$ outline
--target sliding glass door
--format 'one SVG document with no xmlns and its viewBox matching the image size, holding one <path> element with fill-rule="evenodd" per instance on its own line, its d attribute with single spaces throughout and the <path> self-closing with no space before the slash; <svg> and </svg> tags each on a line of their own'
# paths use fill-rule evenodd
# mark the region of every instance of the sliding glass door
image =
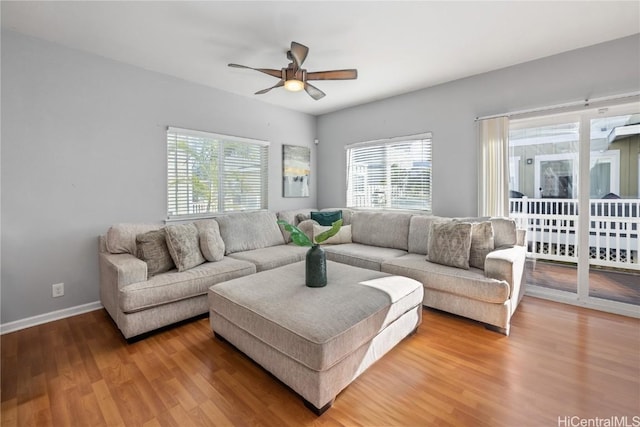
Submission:
<svg viewBox="0 0 640 427">
<path fill-rule="evenodd" d="M 577 268 L 578 256 L 576 244 L 578 233 L 577 208 L 579 192 L 578 184 L 579 166 L 579 117 L 561 116 L 511 122 L 509 135 L 511 176 L 510 215 L 518 221 L 520 228 L 527 228 L 528 246 L 527 275 L 529 283 L 549 291 L 558 291 L 577 294 Z"/>
<path fill-rule="evenodd" d="M 609 111 L 602 110 L 596 116 L 589 119 L 590 134 L 589 167 L 590 194 L 589 209 L 589 255 L 588 296 L 598 299 L 600 303 L 616 302 L 638 306 L 640 302 L 640 266 L 638 258 L 640 246 L 639 236 L 640 228 L 640 196 L 638 186 L 638 159 L 640 155 L 640 108 L 613 108 Z"/>
<path fill-rule="evenodd" d="M 640 175 L 640 104 L 632 104 L 526 119 L 510 120 L 510 214 L 527 232 L 527 278 L 529 293 L 543 297 L 637 316 L 640 303 Z"/>
</svg>

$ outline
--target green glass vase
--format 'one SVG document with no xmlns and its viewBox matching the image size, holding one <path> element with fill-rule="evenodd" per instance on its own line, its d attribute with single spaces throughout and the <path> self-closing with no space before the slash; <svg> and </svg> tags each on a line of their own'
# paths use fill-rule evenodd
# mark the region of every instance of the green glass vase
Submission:
<svg viewBox="0 0 640 427">
<path fill-rule="evenodd" d="M 319 245 L 315 244 L 307 251 L 306 260 L 305 282 L 307 287 L 323 287 L 327 285 L 326 262 L 326 255 L 324 250 Z"/>
</svg>

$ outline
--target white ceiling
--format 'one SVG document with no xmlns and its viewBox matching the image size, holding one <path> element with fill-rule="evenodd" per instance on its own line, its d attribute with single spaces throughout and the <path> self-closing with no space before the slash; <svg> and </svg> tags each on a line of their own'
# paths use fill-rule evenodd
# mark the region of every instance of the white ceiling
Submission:
<svg viewBox="0 0 640 427">
<path fill-rule="evenodd" d="M 640 32 L 640 1 L 589 1 L 549 2 L 531 1 L 489 2 L 483 1 L 357 2 L 177 1 L 106 2 L 96 1 L 74 2 L 25 2 L 1 1 L 2 27 L 144 68 L 302 112 L 317 115 L 493 70 Z M 304 66 L 309 72 L 357 67 L 360 76 L 354 81 L 320 81 L 313 83 L 328 95 L 316 102 L 303 92 L 291 93 L 279 88 L 264 95 L 252 94 L 277 82 L 275 78 L 253 71 L 226 67 L 231 62 L 255 67 L 279 69 L 287 65 L 286 53 L 292 39 L 311 48 Z"/>
</svg>

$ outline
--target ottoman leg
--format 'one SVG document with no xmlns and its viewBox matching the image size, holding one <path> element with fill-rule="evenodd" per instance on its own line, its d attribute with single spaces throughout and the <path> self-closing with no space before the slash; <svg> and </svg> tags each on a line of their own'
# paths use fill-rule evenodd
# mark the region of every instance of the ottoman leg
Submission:
<svg viewBox="0 0 640 427">
<path fill-rule="evenodd" d="M 305 399 L 303 398 L 304 405 L 314 413 L 318 416 L 322 415 L 325 412 L 331 407 L 334 401 L 334 399 L 331 400 L 321 408 L 318 408 L 314 405 Z"/>
</svg>

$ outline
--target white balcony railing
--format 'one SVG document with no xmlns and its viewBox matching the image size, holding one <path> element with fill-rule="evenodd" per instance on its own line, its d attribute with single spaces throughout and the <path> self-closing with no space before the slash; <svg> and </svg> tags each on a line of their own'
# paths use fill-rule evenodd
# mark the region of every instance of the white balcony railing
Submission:
<svg viewBox="0 0 640 427">
<path fill-rule="evenodd" d="M 510 198 L 510 216 L 516 220 L 519 227 L 527 229 L 528 251 L 530 256 L 534 258 L 576 263 L 578 259 L 578 201 L 574 199 L 534 199 L 526 198 Z M 589 237 L 589 254 L 590 264 L 594 265 L 633 270 L 640 270 L 640 241 L 639 237 L 640 227 L 640 199 L 591 199 L 590 204 Z"/>
</svg>

